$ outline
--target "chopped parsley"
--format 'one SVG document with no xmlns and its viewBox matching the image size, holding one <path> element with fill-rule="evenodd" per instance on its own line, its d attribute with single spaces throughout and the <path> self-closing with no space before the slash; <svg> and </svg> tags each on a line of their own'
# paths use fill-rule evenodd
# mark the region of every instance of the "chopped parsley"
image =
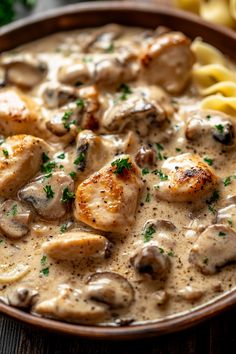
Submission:
<svg viewBox="0 0 236 354">
<path fill-rule="evenodd" d="M 46 153 L 44 151 L 42 154 L 42 159 L 43 163 L 45 163 L 49 161 L 50 159 Z"/>
<path fill-rule="evenodd" d="M 0 240 L 0 244 L 3 243 L 3 240 Z"/>
<path fill-rule="evenodd" d="M 157 156 L 158 160 L 163 160 L 164 158 L 164 157 L 161 152 L 162 151 L 164 150 L 164 147 L 159 143 L 154 144 L 156 145 L 157 151 Z"/>
<path fill-rule="evenodd" d="M 48 276 L 49 274 L 49 267 L 43 269 L 39 272 L 41 273 L 45 276 Z"/>
<path fill-rule="evenodd" d="M 206 115 L 206 119 L 211 119 L 211 115 L 207 114 L 209 115 Z"/>
<path fill-rule="evenodd" d="M 41 166 L 41 171 L 46 173 L 49 174 L 53 171 L 52 170 L 56 167 L 56 162 L 54 161 L 50 161 L 45 163 Z"/>
<path fill-rule="evenodd" d="M 76 103 L 77 107 L 84 108 L 85 106 L 85 104 L 84 99 L 80 98 L 79 97 L 76 101 Z"/>
<path fill-rule="evenodd" d="M 231 219 L 227 219 L 228 224 L 231 226 L 233 225 L 233 221 Z"/>
<path fill-rule="evenodd" d="M 219 238 L 220 237 L 222 237 L 226 236 L 226 233 L 225 233 L 221 231 L 218 233 Z"/>
<path fill-rule="evenodd" d="M 145 202 L 150 202 L 151 198 L 151 196 L 149 192 L 148 192 L 146 196 Z"/>
<path fill-rule="evenodd" d="M 215 127 L 219 133 L 223 133 L 224 131 L 224 126 L 221 124 L 217 124 L 219 125 L 215 125 Z"/>
<path fill-rule="evenodd" d="M 60 232 L 62 233 L 66 232 L 68 225 L 69 224 L 66 223 L 62 224 L 60 228 Z"/>
<path fill-rule="evenodd" d="M 161 254 L 164 254 L 164 249 L 160 247 L 159 246 L 159 250 Z"/>
<path fill-rule="evenodd" d="M 203 263 L 207 265 L 209 263 L 209 259 L 207 257 L 203 259 Z"/>
<path fill-rule="evenodd" d="M 213 164 L 213 159 L 206 157 L 205 156 L 204 161 L 210 166 L 214 165 Z"/>
<path fill-rule="evenodd" d="M 167 256 L 174 257 L 174 253 L 173 250 L 171 250 L 166 254 L 169 255 Z"/>
<path fill-rule="evenodd" d="M 181 152 L 183 150 L 179 148 L 174 149 L 177 151 L 175 152 Z"/>
<path fill-rule="evenodd" d="M 148 242 L 152 239 L 153 235 L 156 231 L 154 227 L 152 226 L 150 226 L 146 228 L 143 234 L 144 238 L 144 242 Z"/>
<path fill-rule="evenodd" d="M 132 93 L 132 91 L 128 85 L 126 84 L 122 84 L 119 89 L 119 90 L 121 93 L 120 100 L 125 100 L 129 97 L 127 96 Z"/>
<path fill-rule="evenodd" d="M 67 186 L 66 188 L 64 188 L 61 200 L 62 203 L 66 203 L 75 198 L 75 196 L 74 192 L 71 192 Z"/>
<path fill-rule="evenodd" d="M 155 170 L 151 173 L 155 173 L 154 174 L 159 176 L 160 180 L 163 181 L 168 180 L 168 176 L 164 174 L 161 170 Z"/>
<path fill-rule="evenodd" d="M 40 262 L 43 267 L 46 263 L 47 261 L 47 256 L 45 255 L 43 255 L 40 261 Z"/>
<path fill-rule="evenodd" d="M 62 118 L 63 124 L 65 129 L 70 130 L 70 125 L 74 123 L 74 121 L 70 122 L 68 122 L 69 118 L 73 115 L 73 111 L 71 110 L 69 110 L 65 112 Z"/>
<path fill-rule="evenodd" d="M 9 211 L 5 214 L 8 216 L 13 215 L 11 216 L 16 216 L 18 212 L 17 204 L 14 204 L 10 210 L 11 211 Z"/>
<path fill-rule="evenodd" d="M 114 49 L 114 44 L 113 43 L 109 43 L 111 44 L 106 48 L 106 52 L 109 53 L 113 53 L 115 48 Z"/>
<path fill-rule="evenodd" d="M 219 199 L 219 193 L 218 191 L 214 191 L 212 195 L 206 202 L 208 206 L 208 208 L 214 215 L 216 212 L 216 208 L 215 210 L 214 203 L 216 203 Z"/>
<path fill-rule="evenodd" d="M 9 153 L 6 149 L 2 149 L 2 151 L 5 157 L 8 158 L 9 157 Z"/>
<path fill-rule="evenodd" d="M 69 173 L 70 177 L 74 180 L 76 179 L 76 172 L 73 171 Z"/>
<path fill-rule="evenodd" d="M 60 159 L 65 159 L 65 153 L 64 152 L 62 153 L 61 154 L 56 157 Z"/>
<path fill-rule="evenodd" d="M 142 171 L 142 175 L 146 175 L 150 173 L 149 169 L 147 168 L 143 168 Z"/>
<path fill-rule="evenodd" d="M 44 192 L 45 190 L 46 196 L 48 199 L 52 199 L 54 197 L 55 193 L 52 189 L 53 188 L 49 185 L 47 185 L 43 188 Z"/>
<path fill-rule="evenodd" d="M 85 160 L 85 153 L 83 152 L 82 151 L 74 161 L 74 164 L 77 165 L 78 165 Z"/>
<path fill-rule="evenodd" d="M 231 176 L 226 177 L 223 181 L 223 183 L 225 187 L 231 184 L 232 183 Z"/>
<path fill-rule="evenodd" d="M 132 164 L 133 163 L 129 162 L 129 158 L 125 158 L 121 159 L 118 159 L 112 162 L 111 165 L 112 166 L 116 166 L 116 168 L 113 172 L 114 174 L 119 175 L 123 173 L 124 171 L 129 170 L 132 168 Z"/>
</svg>

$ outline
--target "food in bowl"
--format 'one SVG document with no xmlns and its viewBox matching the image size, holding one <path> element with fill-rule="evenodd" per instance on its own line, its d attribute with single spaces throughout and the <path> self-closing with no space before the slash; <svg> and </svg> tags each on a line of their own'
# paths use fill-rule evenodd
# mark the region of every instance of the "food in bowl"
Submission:
<svg viewBox="0 0 236 354">
<path fill-rule="evenodd" d="M 1 252 L 0 295 L 3 302 L 36 315 L 75 323 L 120 325 L 158 320 L 191 310 L 230 290 L 235 286 L 236 234 L 236 187 L 235 141 L 236 85 L 234 64 L 215 48 L 198 39 L 191 42 L 185 34 L 162 27 L 152 31 L 139 28 L 127 28 L 113 24 L 103 27 L 56 34 L 1 54 L 0 124 L 1 134 L 0 163 L 0 244 Z"/>
</svg>

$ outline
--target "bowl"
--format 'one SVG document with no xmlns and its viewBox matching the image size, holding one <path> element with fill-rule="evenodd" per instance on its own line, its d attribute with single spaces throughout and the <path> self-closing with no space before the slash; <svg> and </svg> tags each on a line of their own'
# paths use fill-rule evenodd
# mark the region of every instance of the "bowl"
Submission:
<svg viewBox="0 0 236 354">
<path fill-rule="evenodd" d="M 176 10 L 154 5 L 115 2 L 105 2 L 77 4 L 64 7 L 27 19 L 21 20 L 0 29 L 0 51 L 5 51 L 39 38 L 49 35 L 56 32 L 103 25 L 113 22 L 128 26 L 137 26 L 149 28 L 154 28 L 160 25 L 166 26 L 183 32 L 191 38 L 199 36 L 222 51 L 233 59 L 235 59 L 236 34 L 231 30 L 208 23 L 194 15 Z M 0 313 L 29 325 L 37 326 L 42 329 L 88 338 L 112 340 L 138 339 L 146 337 L 151 337 L 181 330 L 197 324 L 230 308 L 236 304 L 236 290 L 232 290 L 205 304 L 192 310 L 159 320 L 141 324 L 120 327 L 114 326 L 92 326 L 72 324 L 34 316 L 0 302 Z"/>
</svg>

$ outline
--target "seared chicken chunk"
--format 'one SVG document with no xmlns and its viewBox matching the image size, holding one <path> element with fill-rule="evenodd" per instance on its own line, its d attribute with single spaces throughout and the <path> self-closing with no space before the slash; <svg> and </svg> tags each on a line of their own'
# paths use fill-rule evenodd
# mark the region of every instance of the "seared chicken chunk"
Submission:
<svg viewBox="0 0 236 354">
<path fill-rule="evenodd" d="M 102 236 L 80 231 L 75 230 L 67 233 L 62 236 L 55 238 L 54 239 L 44 243 L 42 246 L 44 252 L 53 258 L 59 260 L 72 260 L 80 259 L 83 257 L 91 257 L 105 256 L 106 252 L 109 248 L 109 243 L 107 239 Z"/>
<path fill-rule="evenodd" d="M 106 304 L 97 303 L 84 298 L 80 290 L 72 288 L 70 286 L 62 284 L 59 288 L 58 294 L 56 297 L 43 301 L 36 305 L 35 312 L 46 317 L 56 318 L 58 319 L 75 322 L 82 323 L 94 323 L 99 322 L 110 316 L 109 315 Z"/>
<path fill-rule="evenodd" d="M 38 172 L 42 163 L 42 153 L 49 151 L 49 147 L 46 142 L 39 138 L 34 137 L 29 135 L 15 135 L 7 138 L 1 146 L 0 161 L 0 196 L 7 198 L 16 194 L 20 187 L 26 183 Z"/>
<path fill-rule="evenodd" d="M 207 274 L 213 274 L 217 272 L 220 268 L 227 264 L 231 262 L 236 261 L 236 234 L 235 230 L 228 226 L 220 224 L 216 224 L 211 226 L 210 226 L 199 236 L 197 240 L 194 244 L 190 252 L 189 257 L 189 262 L 196 266 L 202 273 Z"/>
<path fill-rule="evenodd" d="M 183 34 L 179 32 L 172 32 L 165 34 L 158 37 L 148 44 L 141 57 L 141 62 L 143 66 L 143 76 L 151 83 L 160 85 L 169 92 L 177 94 L 181 92 L 186 86 L 190 77 L 191 71 L 194 61 L 194 55 L 190 48 L 191 41 Z"/>
<path fill-rule="evenodd" d="M 142 187 L 142 183 L 137 166 L 128 155 L 120 155 L 117 159 L 97 172 L 81 183 L 78 187 L 76 192 L 75 209 L 75 218 L 79 221 L 81 221 L 96 229 L 121 233 L 125 233 L 134 222 L 135 214 L 140 191 Z"/>
<path fill-rule="evenodd" d="M 0 126 L 1 134 L 8 136 L 18 134 L 30 134 L 44 138 L 47 133 L 44 127 L 44 123 L 41 114 L 40 108 L 28 97 L 27 97 L 19 91 L 15 89 L 5 89 L 0 92 Z"/>
<path fill-rule="evenodd" d="M 156 192 L 158 197 L 165 200 L 173 202 L 183 202 L 196 200 L 198 198 L 206 197 L 217 187 L 218 181 L 218 177 L 212 168 L 207 164 L 203 162 L 199 156 L 188 153 L 177 156 L 168 158 L 163 164 L 161 170 L 156 171 L 161 180 L 157 187 Z"/>
</svg>

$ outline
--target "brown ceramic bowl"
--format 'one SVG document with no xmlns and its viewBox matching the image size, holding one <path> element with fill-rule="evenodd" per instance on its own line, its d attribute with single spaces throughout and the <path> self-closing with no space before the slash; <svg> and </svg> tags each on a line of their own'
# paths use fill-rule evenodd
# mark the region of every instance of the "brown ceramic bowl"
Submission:
<svg viewBox="0 0 236 354">
<path fill-rule="evenodd" d="M 89 3 L 69 6 L 61 8 L 33 18 L 25 19 L 4 27 L 0 31 L 0 51 L 9 50 L 17 46 L 33 40 L 59 31 L 63 31 L 94 26 L 100 26 L 111 22 L 131 26 L 139 26 L 149 28 L 154 28 L 159 25 L 169 26 L 173 29 L 182 31 L 192 38 L 199 36 L 220 49 L 226 54 L 235 59 L 236 34 L 232 31 L 215 25 L 206 23 L 197 16 L 171 9 L 163 8 L 152 5 L 132 3 L 112 2 L 106 2 L 102 3 Z M 71 324 L 33 316 L 24 312 L 0 303 L 0 312 L 22 322 L 39 327 L 43 329 L 90 338 L 115 340 L 116 339 L 136 339 L 146 337 L 157 336 L 166 333 L 177 331 L 194 325 L 236 305 L 236 289 L 228 293 L 223 295 L 219 298 L 196 309 L 171 317 L 154 322 L 140 325 L 133 325 L 121 327 L 95 326 L 90 326 Z"/>
</svg>

